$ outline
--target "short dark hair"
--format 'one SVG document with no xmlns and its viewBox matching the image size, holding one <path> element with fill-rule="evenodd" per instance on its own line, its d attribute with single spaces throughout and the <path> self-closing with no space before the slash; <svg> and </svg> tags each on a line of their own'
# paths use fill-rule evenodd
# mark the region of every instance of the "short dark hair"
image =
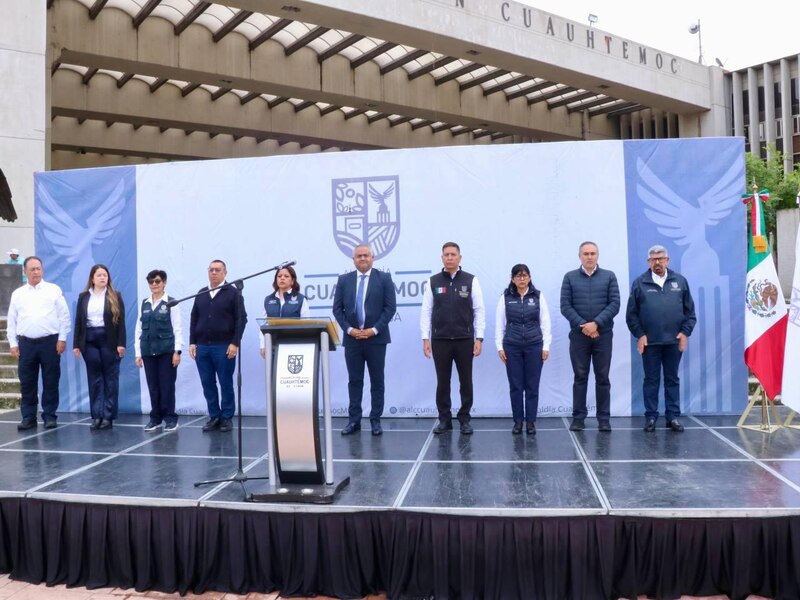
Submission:
<svg viewBox="0 0 800 600">
<path fill-rule="evenodd" d="M 215 259 L 209 262 L 211 263 L 208 264 L 214 263 L 218 263 L 222 264 L 224 269 L 227 270 L 227 268 L 226 264 L 223 260 L 219 259 Z"/>
<path fill-rule="evenodd" d="M 449 247 L 454 247 L 459 253 L 460 255 L 460 247 L 457 243 L 450 241 L 451 242 L 446 242 L 442 247 L 442 251 L 443 253 L 445 249 Z"/>
<path fill-rule="evenodd" d="M 592 245 L 599 250 L 598 246 L 595 242 L 591 241 L 585 241 L 579 245 L 579 253 L 585 245 Z"/>
<path fill-rule="evenodd" d="M 511 277 L 514 277 L 520 273 L 524 273 L 530 276 L 530 270 L 526 264 L 520 263 L 513 266 L 511 270 Z"/>
<path fill-rule="evenodd" d="M 167 274 L 165 271 L 158 269 L 154 269 L 147 274 L 146 277 L 147 282 L 150 283 L 157 277 L 160 277 L 165 284 L 167 281 Z"/>
<path fill-rule="evenodd" d="M 284 270 L 288 271 L 291 276 L 293 281 L 292 285 L 291 290 L 293 294 L 297 294 L 299 292 L 300 286 L 297 280 L 297 275 L 295 269 L 291 266 L 287 266 L 280 269 L 276 270 L 273 282 L 273 287 L 274 291 L 278 291 L 277 278 L 280 271 Z"/>
<path fill-rule="evenodd" d="M 43 261 L 38 256 L 32 255 L 33 256 L 29 256 L 24 260 L 23 265 L 23 269 L 26 269 L 27 267 L 28 262 L 32 260 L 36 260 L 40 262 L 40 265 L 43 265 Z"/>
</svg>

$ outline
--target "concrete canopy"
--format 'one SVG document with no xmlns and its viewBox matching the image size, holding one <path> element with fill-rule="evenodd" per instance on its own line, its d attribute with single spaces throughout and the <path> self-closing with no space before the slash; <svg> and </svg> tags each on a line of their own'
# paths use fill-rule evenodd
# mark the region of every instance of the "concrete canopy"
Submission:
<svg viewBox="0 0 800 600">
<path fill-rule="evenodd" d="M 674 133 L 675 127 L 662 125 L 676 115 L 698 115 L 711 107 L 709 69 L 624 40 L 512 2 L 454 0 L 314 1 L 230 0 L 224 5 L 198 0 L 48 0 L 49 56 L 51 63 L 51 144 L 59 166 L 69 167 L 68 152 L 81 153 L 75 166 L 87 166 L 86 154 L 164 160 L 260 155 L 287 152 L 568 140 L 611 139 L 622 137 L 620 116 L 647 111 L 647 131 Z"/>
</svg>

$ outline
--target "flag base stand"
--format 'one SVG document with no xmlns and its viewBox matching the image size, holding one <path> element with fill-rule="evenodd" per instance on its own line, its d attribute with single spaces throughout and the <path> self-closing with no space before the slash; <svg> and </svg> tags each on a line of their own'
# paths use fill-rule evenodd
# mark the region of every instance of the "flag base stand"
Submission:
<svg viewBox="0 0 800 600">
<path fill-rule="evenodd" d="M 800 424 L 792 424 L 793 419 L 798 413 L 790 409 L 789 414 L 783 424 L 783 426 L 787 428 L 791 428 L 800 430 Z"/>
<path fill-rule="evenodd" d="M 764 433 L 771 433 L 783 427 L 776 408 L 772 400 L 768 398 L 763 386 L 759 384 L 758 388 L 751 396 L 748 404 L 737 423 L 737 427 L 757 431 Z M 761 405 L 761 424 L 746 425 L 745 422 L 751 411 L 760 399 Z M 774 422 L 770 417 L 770 408 Z M 791 420 L 791 414 L 787 421 L 787 424 Z M 798 426 L 792 426 L 799 428 Z"/>
</svg>

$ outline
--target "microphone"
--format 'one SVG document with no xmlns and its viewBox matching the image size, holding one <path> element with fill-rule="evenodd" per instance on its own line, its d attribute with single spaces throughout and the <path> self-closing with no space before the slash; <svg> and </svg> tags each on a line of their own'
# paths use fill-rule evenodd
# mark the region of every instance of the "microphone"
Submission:
<svg viewBox="0 0 800 600">
<path fill-rule="evenodd" d="M 178 305 L 179 301 L 175 299 L 174 299 L 172 300 L 171 300 L 166 303 L 169 308 L 170 308 L 174 307 Z"/>
<path fill-rule="evenodd" d="M 282 263 L 277 266 L 276 269 L 277 270 L 283 269 L 291 266 L 295 265 L 297 261 L 295 260 L 290 260 Z"/>
</svg>

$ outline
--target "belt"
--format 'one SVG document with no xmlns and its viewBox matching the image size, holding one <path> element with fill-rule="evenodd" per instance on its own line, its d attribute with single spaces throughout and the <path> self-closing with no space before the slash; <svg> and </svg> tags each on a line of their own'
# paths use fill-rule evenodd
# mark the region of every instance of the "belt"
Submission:
<svg viewBox="0 0 800 600">
<path fill-rule="evenodd" d="M 35 338 L 26 336 L 17 336 L 17 340 L 22 340 L 30 342 L 38 342 L 44 340 L 48 340 L 51 338 L 56 337 L 59 335 L 56 333 L 52 334 Z"/>
</svg>

